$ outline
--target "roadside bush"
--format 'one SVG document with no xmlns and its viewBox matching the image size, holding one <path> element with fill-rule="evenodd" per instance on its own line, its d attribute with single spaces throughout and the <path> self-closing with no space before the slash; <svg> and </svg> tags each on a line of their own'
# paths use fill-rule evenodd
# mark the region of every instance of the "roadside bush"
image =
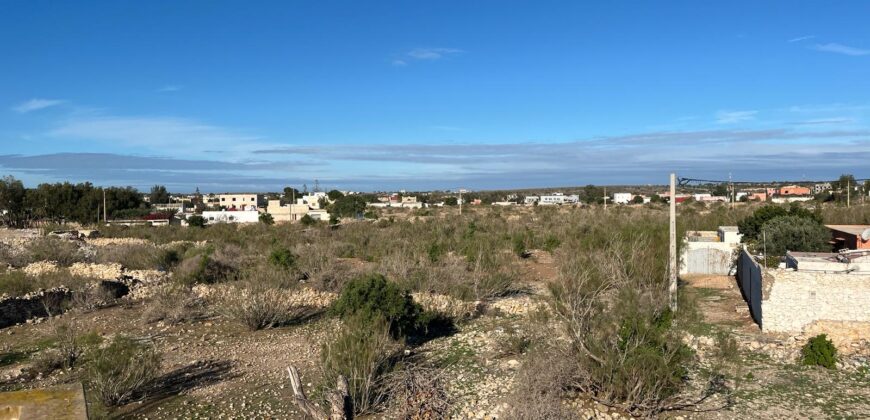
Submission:
<svg viewBox="0 0 870 420">
<path fill-rule="evenodd" d="M 259 215 L 259 222 L 265 225 L 273 225 L 274 223 L 274 219 L 272 215 L 268 213 L 263 213 Z"/>
<path fill-rule="evenodd" d="M 392 359 L 399 349 L 399 345 L 391 339 L 391 329 L 387 321 L 381 317 L 371 319 L 360 316 L 352 316 L 344 320 L 344 325 L 334 340 L 324 345 L 321 354 L 325 383 L 334 384 L 338 376 L 343 375 L 348 381 L 350 397 L 356 414 L 368 413 L 385 401 L 388 395 L 385 378 L 392 368 Z"/>
<path fill-rule="evenodd" d="M 96 351 L 94 357 L 89 366 L 88 377 L 89 386 L 104 404 L 109 407 L 123 405 L 141 394 L 157 376 L 159 372 L 161 360 L 160 356 L 151 345 L 143 343 L 128 337 L 119 335 L 115 337 L 109 345 Z"/>
<path fill-rule="evenodd" d="M 809 339 L 807 343 L 801 348 L 801 364 L 811 366 L 820 366 L 829 369 L 836 369 L 836 364 L 838 359 L 837 350 L 832 341 L 828 339 L 825 334 L 821 334 Z"/>
<path fill-rule="evenodd" d="M 345 319 L 352 317 L 373 322 L 382 318 L 388 323 L 390 332 L 394 338 L 404 337 L 420 329 L 420 317 L 423 311 L 419 304 L 415 303 L 410 295 L 406 290 L 402 290 L 397 284 L 387 281 L 382 275 L 372 274 L 351 280 L 345 287 L 332 309 L 333 313 Z"/>
</svg>

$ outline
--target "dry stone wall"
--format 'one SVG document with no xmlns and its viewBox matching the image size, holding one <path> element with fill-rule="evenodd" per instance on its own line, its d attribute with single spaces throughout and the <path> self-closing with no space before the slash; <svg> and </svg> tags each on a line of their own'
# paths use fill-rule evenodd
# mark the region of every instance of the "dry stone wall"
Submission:
<svg viewBox="0 0 870 420">
<path fill-rule="evenodd" d="M 826 321 L 823 325 L 834 326 L 839 325 L 849 329 L 854 329 L 856 324 L 870 323 L 870 275 L 857 275 L 799 271 L 779 269 L 765 271 L 763 279 L 764 295 L 762 301 L 763 329 L 767 331 L 784 332 L 802 332 L 810 325 L 819 321 Z"/>
</svg>

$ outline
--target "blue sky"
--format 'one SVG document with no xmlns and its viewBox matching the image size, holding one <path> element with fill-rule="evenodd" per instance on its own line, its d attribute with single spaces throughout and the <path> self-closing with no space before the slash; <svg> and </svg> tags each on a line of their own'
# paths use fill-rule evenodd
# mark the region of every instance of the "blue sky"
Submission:
<svg viewBox="0 0 870 420">
<path fill-rule="evenodd" d="M 94 2 L 4 1 L 0 7 L 0 174 L 12 174 L 30 184 L 67 180 L 146 187 L 160 182 L 175 191 L 277 190 L 286 185 L 319 184 L 342 189 L 479 189 L 665 182 L 669 171 L 695 178 L 759 180 L 833 178 L 846 171 L 866 178 L 870 143 L 870 2 L 652 2 L 498 1 L 368 2 L 114 1 Z"/>
</svg>

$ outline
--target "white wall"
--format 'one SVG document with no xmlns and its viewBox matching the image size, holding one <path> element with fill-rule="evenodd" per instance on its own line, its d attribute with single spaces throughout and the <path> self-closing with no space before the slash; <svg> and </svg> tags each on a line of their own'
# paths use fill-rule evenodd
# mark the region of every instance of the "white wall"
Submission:
<svg viewBox="0 0 870 420">
<path fill-rule="evenodd" d="M 803 332 L 805 328 L 817 321 L 839 321 L 849 323 L 870 323 L 870 276 L 858 274 L 832 274 L 813 272 L 804 272 L 781 269 L 765 271 L 763 278 L 762 321 L 763 329 L 767 331 L 790 332 Z"/>
<path fill-rule="evenodd" d="M 224 223 L 255 223 L 259 222 L 259 217 L 260 213 L 257 211 L 204 211 L 201 216 L 205 218 L 207 224 Z"/>
</svg>

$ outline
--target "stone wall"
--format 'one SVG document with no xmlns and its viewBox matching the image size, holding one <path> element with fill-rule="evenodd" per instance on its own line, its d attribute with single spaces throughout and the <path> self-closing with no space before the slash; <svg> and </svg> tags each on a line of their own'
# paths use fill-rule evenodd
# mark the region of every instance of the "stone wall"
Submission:
<svg viewBox="0 0 870 420">
<path fill-rule="evenodd" d="M 802 332 L 812 324 L 824 321 L 823 325 L 839 325 L 853 330 L 857 325 L 870 324 L 870 276 L 799 271 L 778 269 L 765 271 L 763 278 L 763 293 L 762 304 L 763 320 L 762 325 L 764 330 L 780 332 Z"/>
</svg>

